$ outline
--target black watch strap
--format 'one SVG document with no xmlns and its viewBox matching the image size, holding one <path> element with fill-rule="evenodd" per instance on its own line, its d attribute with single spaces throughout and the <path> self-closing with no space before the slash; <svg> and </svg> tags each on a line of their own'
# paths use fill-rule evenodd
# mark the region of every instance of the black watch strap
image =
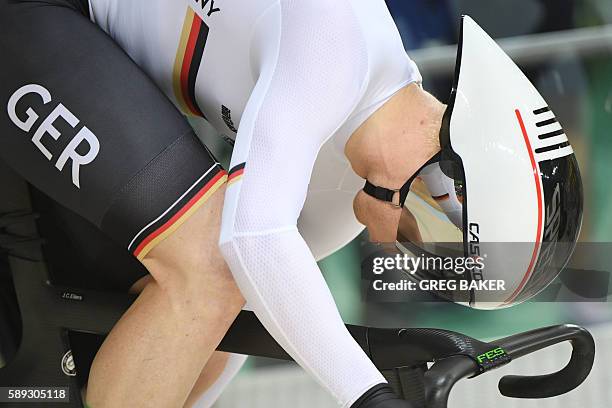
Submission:
<svg viewBox="0 0 612 408">
<path fill-rule="evenodd" d="M 393 203 L 393 199 L 396 193 L 399 193 L 399 190 L 394 190 L 388 189 L 384 187 L 377 186 L 366 180 L 365 184 L 362 190 L 369 195 L 379 200 L 387 202 Z"/>
<path fill-rule="evenodd" d="M 366 180 L 363 190 L 365 193 L 381 201 L 388 202 L 397 207 L 402 207 L 409 193 L 411 184 L 425 166 L 440 161 L 441 153 L 437 153 L 420 167 L 408 181 L 399 189 L 390 189 L 372 184 L 369 180 Z M 396 202 L 394 199 L 396 194 L 400 194 Z"/>
</svg>

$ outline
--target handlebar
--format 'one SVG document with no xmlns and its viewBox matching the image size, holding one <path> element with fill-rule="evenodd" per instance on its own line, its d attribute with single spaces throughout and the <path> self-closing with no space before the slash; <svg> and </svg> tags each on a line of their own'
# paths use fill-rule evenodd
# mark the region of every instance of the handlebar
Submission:
<svg viewBox="0 0 612 408">
<path fill-rule="evenodd" d="M 495 344 L 504 349 L 512 359 L 516 359 L 561 342 L 569 341 L 573 348 L 570 360 L 564 368 L 555 373 L 533 376 L 505 376 L 500 380 L 499 389 L 504 396 L 518 398 L 545 398 L 560 395 L 572 390 L 577 387 L 586 379 L 590 372 L 594 361 L 595 349 L 594 341 L 589 331 L 574 325 L 560 325 L 535 330 L 510 336 L 496 341 Z M 462 379 L 476 376 L 483 371 L 472 358 L 465 355 L 458 354 L 436 361 L 433 365 L 424 375 L 426 408 L 446 408 L 450 392 L 454 385 Z M 461 338 L 467 337 L 457 334 Z"/>
<path fill-rule="evenodd" d="M 518 358 L 558 343 L 569 341 L 573 347 L 570 360 L 564 368 L 555 373 L 535 376 L 505 376 L 500 380 L 499 389 L 503 396 L 519 398 L 545 398 L 563 394 L 579 386 L 588 376 L 594 363 L 595 347 L 593 338 L 589 332 L 583 328 L 573 325 L 562 325 L 549 327 L 507 337 L 497 342 L 509 353 L 512 358 Z"/>
<path fill-rule="evenodd" d="M 558 372 L 535 376 L 505 376 L 500 380 L 499 389 L 504 396 L 519 398 L 543 398 L 557 396 L 578 387 L 588 376 L 593 366 L 595 351 L 594 339 L 587 330 L 574 325 L 561 325 L 538 329 L 500 339 L 491 343 L 485 343 L 465 335 L 447 330 L 415 328 L 387 329 L 347 325 L 348 331 L 385 376 L 398 395 L 410 401 L 418 408 L 446 408 L 450 393 L 455 384 L 462 379 L 474 377 L 484 372 L 558 343 L 569 341 L 573 349 L 569 363 Z M 217 349 L 222 351 L 288 360 L 292 359 L 264 328 L 253 313 L 242 311 Z M 484 362 L 478 359 L 491 351 L 495 358 Z"/>
</svg>

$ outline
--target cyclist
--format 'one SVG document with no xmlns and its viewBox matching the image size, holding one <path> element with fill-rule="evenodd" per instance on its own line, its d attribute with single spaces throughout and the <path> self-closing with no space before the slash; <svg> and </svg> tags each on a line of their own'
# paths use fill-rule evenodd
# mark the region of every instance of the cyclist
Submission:
<svg viewBox="0 0 612 408">
<path fill-rule="evenodd" d="M 223 215 L 222 249 L 249 303 L 270 332 L 303 367 L 330 390 L 342 405 L 349 406 L 385 380 L 346 331 L 313 257 L 295 227 L 318 149 L 327 138 L 347 139 L 363 121 L 400 89 L 420 80 L 417 69 L 403 51 L 402 43 L 384 2 L 213 1 L 145 2 L 54 0 L 44 1 L 3 1 L 0 13 L 2 32 L 0 51 L 9 64 L 2 72 L 1 93 L 6 110 L 2 120 L 2 159 L 47 194 L 90 220 L 139 258 L 154 277 L 105 342 L 92 367 L 87 399 L 92 406 L 175 406 L 184 403 L 205 363 L 243 303 L 216 248 L 224 179 L 223 171 L 165 97 L 187 114 L 205 117 L 221 131 L 237 133 Z M 415 87 L 402 93 L 428 101 L 420 116 L 431 106 L 441 115 L 441 104 Z"/>
<path fill-rule="evenodd" d="M 90 377 L 87 400 L 91 406 L 177 406 L 194 403 L 203 389 L 205 404 L 211 404 L 241 362 L 237 355 L 226 365 L 227 356 L 212 353 L 245 301 L 284 349 L 337 399 L 345 407 L 401 408 L 411 406 L 393 394 L 380 373 L 347 332 L 313 256 L 328 253 L 352 239 L 362 228 L 350 212 L 354 200 L 356 217 L 367 226 L 374 241 L 393 241 L 402 211 L 383 201 L 398 201 L 394 194 L 381 196 L 375 192 L 400 188 L 441 150 L 438 136 L 446 107 L 420 87 L 421 75 L 406 53 L 384 1 L 211 0 L 132 2 L 113 0 L 0 0 L 0 51 L 9 63 L 1 73 L 0 92 L 6 112 L 0 121 L 3 136 L 0 157 L 37 187 L 89 220 L 129 250 L 148 268 L 152 278 L 134 285 L 143 292 L 114 329 L 96 357 Z M 178 112 L 203 117 L 222 132 L 234 134 L 235 146 L 227 176 Z M 328 186 L 328 195 L 320 190 L 306 203 L 309 183 Z M 349 168 L 375 188 L 362 192 Z M 315 220 L 312 214 L 323 206 L 325 215 Z"/>
</svg>

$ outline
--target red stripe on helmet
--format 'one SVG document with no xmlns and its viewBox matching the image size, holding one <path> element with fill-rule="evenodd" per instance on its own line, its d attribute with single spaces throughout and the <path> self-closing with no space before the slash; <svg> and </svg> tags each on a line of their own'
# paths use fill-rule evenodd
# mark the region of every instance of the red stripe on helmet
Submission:
<svg viewBox="0 0 612 408">
<path fill-rule="evenodd" d="M 538 220 L 535 243 L 531 259 L 529 266 L 518 287 L 514 292 L 503 304 L 507 304 L 513 301 L 519 294 L 526 284 L 533 272 L 541 244 L 541 239 L 543 219 L 542 189 L 540 176 L 537 163 L 534 154 L 526 129 L 522 116 L 519 110 L 515 108 L 515 113 L 520 126 L 530 159 L 533 171 L 534 179 L 536 187 L 538 206 Z"/>
</svg>

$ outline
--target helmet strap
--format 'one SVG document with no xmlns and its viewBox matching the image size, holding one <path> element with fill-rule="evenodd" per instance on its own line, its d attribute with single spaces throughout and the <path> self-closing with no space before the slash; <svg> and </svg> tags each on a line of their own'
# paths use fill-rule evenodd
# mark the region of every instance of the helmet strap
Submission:
<svg viewBox="0 0 612 408">
<path fill-rule="evenodd" d="M 396 207 L 399 208 L 403 207 L 409 193 L 411 185 L 414 180 L 425 167 L 433 163 L 440 161 L 441 152 L 438 152 L 418 169 L 403 185 L 400 189 L 390 189 L 375 185 L 366 179 L 363 189 L 364 192 L 372 197 L 382 201 L 387 202 Z"/>
</svg>

